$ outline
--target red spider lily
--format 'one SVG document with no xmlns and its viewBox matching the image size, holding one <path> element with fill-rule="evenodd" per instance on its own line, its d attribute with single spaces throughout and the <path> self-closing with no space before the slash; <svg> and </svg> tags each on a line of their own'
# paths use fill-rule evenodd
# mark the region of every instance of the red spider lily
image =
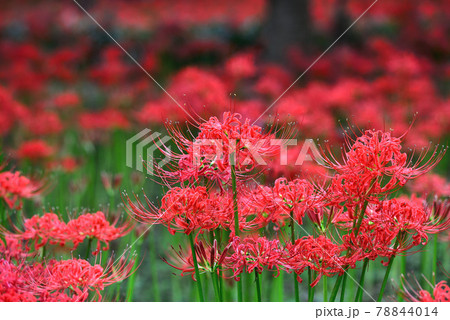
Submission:
<svg viewBox="0 0 450 320">
<path fill-rule="evenodd" d="M 56 108 L 61 109 L 71 108 L 76 106 L 80 104 L 81 100 L 78 94 L 74 92 L 64 92 L 57 95 L 53 98 L 53 104 Z"/>
<path fill-rule="evenodd" d="M 298 223 L 301 224 L 306 211 L 312 204 L 314 200 L 313 197 L 314 187 L 307 181 L 303 179 L 295 179 L 291 181 L 288 181 L 284 178 L 280 178 L 275 181 L 275 184 L 273 190 L 276 204 L 285 210 L 290 212 Z"/>
<path fill-rule="evenodd" d="M 251 174 L 254 169 L 263 165 L 272 157 L 278 153 L 279 146 L 271 145 L 270 139 L 275 137 L 272 132 L 263 133 L 261 127 L 251 124 L 250 120 L 241 121 L 241 114 L 224 112 L 222 122 L 216 117 L 211 117 L 208 121 L 198 124 L 199 133 L 194 137 L 194 141 L 184 136 L 180 129 L 171 124 L 168 125 L 168 130 L 181 154 L 174 154 L 166 147 L 159 148 L 166 156 L 171 157 L 177 161 L 176 165 L 168 166 L 167 170 L 155 167 L 159 174 L 169 183 L 175 183 L 185 181 L 193 182 L 200 177 L 204 177 L 209 180 L 217 182 L 219 187 L 222 188 L 223 183 L 231 183 L 231 165 L 235 164 L 237 177 L 242 181 Z"/>
<path fill-rule="evenodd" d="M 260 227 L 264 227 L 270 223 L 274 223 L 278 226 L 283 226 L 290 216 L 290 210 L 286 210 L 275 201 L 276 196 L 274 194 L 273 189 L 267 186 L 258 186 L 246 194 L 242 195 L 247 199 L 243 201 L 243 205 L 239 212 L 250 216 L 255 216 L 254 222 Z"/>
<path fill-rule="evenodd" d="M 48 145 L 45 141 L 41 140 L 33 140 L 25 142 L 21 145 L 17 151 L 17 157 L 20 159 L 26 159 L 32 161 L 36 161 L 45 159 L 49 157 L 54 153 L 54 149 Z"/>
<path fill-rule="evenodd" d="M 61 221 L 57 215 L 53 213 L 46 213 L 41 217 L 36 215 L 29 219 L 26 219 L 24 223 L 24 232 L 16 228 L 16 233 L 11 233 L 3 229 L 2 232 L 5 236 L 24 241 L 34 241 L 34 246 L 37 251 L 48 243 L 53 244 L 57 244 L 64 246 L 68 239 L 67 227 L 65 223 Z"/>
<path fill-rule="evenodd" d="M 448 286 L 446 281 L 441 281 L 434 286 L 432 294 L 428 290 L 424 290 L 416 280 L 416 283 L 419 288 L 417 291 L 413 288 L 411 284 L 407 282 L 402 277 L 403 289 L 399 292 L 406 301 L 415 302 L 450 302 L 450 287 Z"/>
<path fill-rule="evenodd" d="M 195 113 L 205 116 L 216 114 L 220 114 L 228 103 L 228 90 L 222 80 L 217 75 L 212 72 L 195 67 L 187 67 L 173 76 L 171 83 L 168 88 L 168 92 L 184 105 L 189 105 Z M 176 119 L 184 119 L 179 115 L 186 116 L 182 113 L 178 112 Z"/>
<path fill-rule="evenodd" d="M 410 245 L 417 245 L 420 243 L 426 244 L 428 240 L 428 234 L 433 234 L 438 233 L 449 228 L 450 224 L 449 206 L 446 202 L 442 203 L 436 202 L 434 208 L 424 207 L 423 200 L 412 198 L 414 199 L 394 199 L 382 202 L 380 208 L 376 210 L 368 217 L 374 224 L 382 226 L 386 233 L 391 232 L 395 234 L 402 232 L 411 237 L 413 241 Z"/>
<path fill-rule="evenodd" d="M 79 124 L 81 128 L 88 130 L 102 130 L 107 131 L 111 130 L 115 128 L 127 128 L 131 125 L 128 120 L 123 113 L 118 110 L 111 108 L 96 112 L 91 113 L 87 112 L 82 113 L 79 118 Z"/>
<path fill-rule="evenodd" d="M 5 302 L 19 302 L 17 301 L 30 302 L 37 301 L 37 300 L 32 291 L 27 284 L 28 276 L 33 273 L 33 270 L 22 263 L 17 266 L 5 259 L 0 259 L 0 301 Z"/>
<path fill-rule="evenodd" d="M 10 93 L 2 87 L 0 85 L 0 135 L 2 136 L 8 132 L 18 120 L 24 119 L 28 114 L 28 109 L 20 103 L 16 102 Z"/>
<path fill-rule="evenodd" d="M 4 239 L 0 239 L 0 257 L 7 259 L 9 261 L 13 260 L 13 259 L 17 261 L 21 261 L 27 257 L 33 256 L 33 253 L 28 252 L 28 251 L 24 244 L 21 240 L 14 237 L 8 235 L 4 235 Z"/>
<path fill-rule="evenodd" d="M 59 219 L 57 215 L 53 213 L 45 213 L 42 217 L 35 215 L 30 219 L 26 219 L 24 223 L 24 232 L 15 227 L 15 234 L 2 229 L 2 233 L 9 237 L 26 241 L 34 241 L 34 246 L 37 251 L 48 243 L 63 246 L 73 243 L 73 250 L 87 238 L 98 240 L 97 248 L 93 253 L 94 255 L 98 254 L 101 248 L 101 243 L 105 244 L 104 250 L 108 250 L 110 241 L 117 239 L 127 234 L 132 229 L 132 225 L 127 222 L 120 226 L 116 226 L 118 219 L 111 223 L 106 220 L 104 213 L 100 211 L 94 214 L 88 213 L 81 215 L 77 218 L 69 221 L 67 224 Z"/>
<path fill-rule="evenodd" d="M 404 136 L 398 138 L 392 137 L 389 132 L 366 130 L 364 134 L 352 142 L 351 137 L 347 135 L 346 140 L 349 149 L 343 156 L 344 164 L 339 163 L 332 154 L 328 156 L 323 152 L 323 158 L 327 167 L 336 171 L 337 175 L 333 178 L 330 190 L 332 202 L 337 203 L 344 201 L 348 201 L 347 205 L 359 204 L 366 200 L 375 201 L 374 196 L 391 192 L 411 179 L 415 178 L 431 170 L 442 158 L 445 153 L 446 149 L 435 149 L 428 160 L 424 161 L 428 156 L 429 149 L 424 150 L 414 162 L 414 153 L 409 160 L 407 155 L 401 152 L 401 143 Z"/>
<path fill-rule="evenodd" d="M 63 125 L 59 117 L 56 113 L 46 112 L 40 110 L 35 113 L 37 114 L 32 114 L 24 121 L 28 131 L 34 135 L 52 135 L 60 133 L 63 129 Z"/>
<path fill-rule="evenodd" d="M 162 199 L 160 209 L 156 208 L 146 196 L 145 198 L 148 208 L 136 197 L 137 201 L 135 205 L 128 196 L 126 200 L 128 210 L 136 220 L 146 223 L 152 224 L 157 223 L 165 225 L 171 234 L 175 234 L 178 231 L 189 234 L 195 230 L 208 231 L 214 230 L 220 227 L 233 230 L 234 218 L 232 200 L 232 195 L 226 192 L 208 192 L 206 187 L 200 186 L 191 188 L 187 187 L 182 188 L 176 187 L 169 190 Z M 240 229 L 245 230 L 254 228 L 255 224 L 252 219 L 247 217 L 245 210 L 240 210 L 239 217 Z"/>
<path fill-rule="evenodd" d="M 329 238 L 323 235 L 321 235 L 316 238 L 312 236 L 306 236 L 296 240 L 294 244 L 287 243 L 287 254 L 283 261 L 286 269 L 294 271 L 298 276 L 298 280 L 301 281 L 300 274 L 308 267 L 317 272 L 317 278 L 311 282 L 311 287 L 315 286 L 323 275 L 329 277 L 344 271 L 343 266 L 347 264 L 346 260 L 341 255 L 344 249 L 342 246 L 338 245 Z"/>
<path fill-rule="evenodd" d="M 129 276 L 134 265 L 134 261 L 127 263 L 126 259 L 123 258 L 115 265 L 111 259 L 106 269 L 97 264 L 92 266 L 88 261 L 80 259 L 76 259 L 60 261 L 50 260 L 45 266 L 48 279 L 42 289 L 45 292 L 60 291 L 70 290 L 76 295 L 78 301 L 82 301 L 86 300 L 90 291 L 95 291 L 100 301 L 102 297 L 100 291 L 110 285 L 124 280 Z"/>
<path fill-rule="evenodd" d="M 449 228 L 450 224 L 449 205 L 445 202 L 436 202 L 433 207 L 424 205 L 423 201 L 414 198 L 412 199 L 395 199 L 384 201 L 379 205 L 369 205 L 366 210 L 367 217 L 363 219 L 358 234 L 354 233 L 353 219 L 348 216 L 342 214 L 334 220 L 338 228 L 346 229 L 349 232 L 343 236 L 343 246 L 348 249 L 354 259 L 359 260 L 366 258 L 374 261 L 378 256 L 389 257 L 404 252 L 420 244 L 426 244 L 428 241 L 428 234 L 438 233 Z M 392 244 L 397 237 L 398 240 L 397 247 Z"/>
<path fill-rule="evenodd" d="M 290 181 L 284 178 L 280 178 L 276 180 L 273 188 L 266 186 L 258 186 L 246 193 L 244 192 L 240 195 L 242 204 L 242 211 L 249 215 L 253 215 L 256 217 L 255 221 L 260 227 L 264 227 L 270 222 L 274 223 L 279 226 L 284 225 L 286 220 L 292 216 L 299 224 L 302 224 L 302 219 L 307 209 L 311 206 L 314 201 L 313 193 L 315 188 L 305 180 L 297 179 Z"/>
<path fill-rule="evenodd" d="M 127 262 L 127 259 L 121 258 L 116 264 L 111 259 L 106 268 L 104 268 L 99 265 L 91 265 L 88 261 L 80 259 L 75 259 L 59 261 L 53 260 L 41 264 L 37 262 L 29 263 L 20 262 L 17 266 L 5 260 L 0 260 L 0 301 L 86 301 L 89 297 L 89 292 L 94 292 L 97 300 L 103 299 L 100 291 L 111 284 L 122 281 L 129 276 L 134 264 L 134 260 Z"/>
<path fill-rule="evenodd" d="M 255 55 L 251 53 L 243 53 L 234 56 L 227 60 L 225 66 L 225 70 L 227 74 L 235 80 L 239 80 L 243 78 L 246 78 L 254 76 L 256 72 L 255 59 Z"/>
<path fill-rule="evenodd" d="M 7 171 L 0 173 L 0 198 L 3 198 L 7 204 L 11 209 L 20 209 L 22 206 L 22 199 L 30 198 L 39 194 L 43 187 L 42 183 L 28 179 L 27 177 L 21 175 L 20 172 L 11 172 Z"/>
<path fill-rule="evenodd" d="M 212 246 L 203 241 L 196 241 L 195 246 L 195 250 L 197 258 L 199 271 L 202 272 L 218 272 L 223 264 L 231 244 L 230 243 L 220 252 L 218 248 L 217 240 L 214 241 Z M 183 250 L 180 245 L 177 251 L 172 245 L 172 254 L 168 256 L 169 261 L 163 257 L 163 261 L 174 268 L 181 271 L 181 277 L 189 273 L 194 281 L 195 279 L 195 268 L 191 249 Z"/>
<path fill-rule="evenodd" d="M 131 231 L 133 225 L 127 222 L 126 222 L 120 226 L 116 226 L 118 219 L 111 223 L 107 221 L 103 212 L 98 211 L 98 212 L 92 214 L 88 213 L 81 215 L 77 218 L 69 221 L 67 224 L 67 239 L 72 241 L 75 248 L 87 238 L 90 239 L 94 239 L 98 240 L 97 245 L 97 249 L 92 253 L 95 255 L 99 253 L 101 248 L 102 241 L 105 245 L 102 249 L 105 251 L 109 249 L 109 242 L 125 235 Z"/>
<path fill-rule="evenodd" d="M 424 175 L 410 182 L 407 186 L 411 192 L 413 192 L 420 196 L 425 197 L 431 195 L 435 195 L 439 197 L 450 197 L 450 183 L 446 181 L 446 179 L 436 174 L 430 173 L 431 174 Z"/>
<path fill-rule="evenodd" d="M 232 270 L 234 278 L 239 282 L 240 274 L 244 272 L 251 273 L 255 271 L 261 274 L 265 267 L 269 270 L 276 270 L 275 276 L 279 275 L 280 271 L 283 267 L 282 261 L 284 260 L 286 253 L 278 240 L 269 240 L 264 237 L 255 237 L 243 238 L 235 237 L 230 241 L 231 245 L 230 250 L 232 252 L 225 260 L 225 264 L 228 269 Z"/>
</svg>

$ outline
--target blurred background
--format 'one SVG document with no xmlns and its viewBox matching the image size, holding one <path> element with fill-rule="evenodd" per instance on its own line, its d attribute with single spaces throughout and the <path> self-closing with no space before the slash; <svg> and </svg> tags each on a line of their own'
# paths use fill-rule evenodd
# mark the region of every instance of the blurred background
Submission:
<svg viewBox="0 0 450 320">
<path fill-rule="evenodd" d="M 188 118 L 180 108 L 79 6 L 83 7 L 185 110 L 204 118 L 232 110 L 254 120 L 262 126 L 275 117 L 296 123 L 299 137 L 327 140 L 337 145 L 341 144 L 342 121 L 367 129 L 373 128 L 391 130 L 398 136 L 408 131 L 404 146 L 415 150 L 428 147 L 430 142 L 448 145 L 450 122 L 450 2 L 443 0 L 380 1 L 354 0 L 262 0 L 230 1 L 182 0 L 146 1 L 133 0 L 83 1 L 17 0 L 0 2 L 0 144 L 4 160 L 26 174 L 45 178 L 50 182 L 47 191 L 33 203 L 26 203 L 24 212 L 29 216 L 51 210 L 67 215 L 80 210 L 107 210 L 112 215 L 123 215 L 121 191 L 141 193 L 142 188 L 155 201 L 162 196 L 161 186 L 125 165 L 125 141 L 144 128 L 165 133 L 165 120 L 183 122 Z M 193 288 L 189 279 L 172 276 L 172 270 L 161 260 L 175 240 L 156 225 L 142 240 L 143 261 L 137 274 L 135 301 L 182 300 Z M 449 196 L 449 157 L 445 156 L 433 174 L 406 188 L 411 192 Z M 285 90 L 362 14 L 360 19 L 284 95 Z M 273 171 L 273 177 L 298 175 L 296 167 L 284 166 Z M 137 228 L 127 241 L 114 244 L 115 250 L 121 251 L 145 229 Z M 416 270 L 429 274 L 429 266 L 423 265 L 424 258 L 408 261 Z M 380 280 L 371 274 L 367 280 L 369 286 Z M 448 246 L 440 247 L 443 258 L 447 258 Z M 147 245 L 158 238 L 158 247 Z"/>
</svg>

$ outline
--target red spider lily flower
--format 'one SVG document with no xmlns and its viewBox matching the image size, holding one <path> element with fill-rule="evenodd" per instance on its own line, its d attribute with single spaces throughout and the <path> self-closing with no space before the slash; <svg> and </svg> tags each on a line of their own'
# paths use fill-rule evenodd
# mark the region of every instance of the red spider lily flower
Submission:
<svg viewBox="0 0 450 320">
<path fill-rule="evenodd" d="M 446 179 L 436 174 L 430 173 L 431 174 L 424 175 L 410 182 L 407 186 L 411 192 L 415 193 L 420 196 L 435 195 L 439 197 L 450 197 L 450 183 L 446 181 Z"/>
<path fill-rule="evenodd" d="M 145 196 L 146 201 L 151 209 L 146 209 L 142 203 L 137 199 L 137 205 L 134 204 L 128 196 L 127 201 L 129 210 L 137 220 L 150 224 L 159 223 L 165 225 L 172 235 L 177 231 L 182 231 L 188 235 L 194 230 L 202 227 L 200 220 L 203 216 L 208 215 L 208 204 L 209 196 L 205 187 L 183 188 L 176 187 L 169 190 L 162 199 L 159 211 Z"/>
<path fill-rule="evenodd" d="M 28 109 L 20 103 L 16 102 L 12 96 L 7 90 L 0 86 L 0 135 L 2 136 L 8 133 L 15 123 L 25 118 L 28 114 Z"/>
<path fill-rule="evenodd" d="M 69 221 L 67 224 L 67 238 L 73 242 L 75 248 L 87 238 L 90 239 L 94 239 L 98 240 L 97 245 L 97 249 L 92 253 L 95 255 L 99 253 L 101 249 L 101 245 L 102 241 L 105 245 L 102 249 L 105 251 L 109 249 L 109 242 L 119 238 L 130 232 L 133 226 L 130 223 L 126 222 L 120 226 L 116 226 L 118 219 L 111 223 L 107 221 L 103 212 L 98 211 L 98 212 L 92 214 L 88 213 L 81 215 L 77 218 Z"/>
<path fill-rule="evenodd" d="M 327 167 L 335 170 L 337 174 L 333 179 L 330 189 L 332 202 L 337 203 L 347 201 L 350 206 L 361 203 L 368 199 L 375 202 L 374 195 L 378 195 L 392 192 L 397 188 L 404 185 L 407 181 L 415 178 L 431 170 L 442 158 L 445 153 L 446 149 L 439 150 L 437 146 L 430 156 L 428 154 L 429 149 L 425 149 L 419 156 L 417 160 L 413 160 L 414 154 L 408 159 L 407 155 L 401 151 L 401 143 L 404 136 L 398 138 L 392 137 L 389 132 L 366 130 L 364 134 L 353 141 L 348 134 L 345 138 L 349 149 L 343 156 L 343 164 L 339 163 L 331 153 L 327 156 L 324 151 L 321 159 L 325 161 Z"/>
<path fill-rule="evenodd" d="M 314 188 L 309 182 L 303 179 L 296 179 L 289 181 L 284 178 L 280 178 L 275 181 L 275 184 L 273 190 L 276 203 L 285 210 L 293 214 L 293 218 L 300 224 L 301 224 L 306 211 L 312 204 L 314 200 L 313 198 Z"/>
<path fill-rule="evenodd" d="M 91 265 L 88 261 L 80 259 L 74 259 L 70 260 L 59 261 L 51 260 L 46 264 L 46 270 L 48 274 L 48 283 L 41 290 L 50 292 L 55 291 L 60 292 L 68 289 L 72 291 L 80 301 L 86 300 L 90 291 L 96 291 L 96 292 L 101 300 L 100 290 L 103 289 L 106 281 L 104 269 L 99 265 Z"/>
<path fill-rule="evenodd" d="M 16 233 L 9 232 L 4 229 L 1 230 L 5 236 L 24 241 L 34 241 L 35 250 L 38 250 L 48 243 L 64 246 L 67 240 L 68 236 L 66 224 L 58 218 L 60 217 L 53 213 L 46 213 L 41 217 L 36 215 L 29 219 L 26 219 L 24 223 L 24 232 L 16 228 Z"/>
<path fill-rule="evenodd" d="M 53 105 L 57 108 L 62 109 L 71 108 L 76 106 L 80 104 L 81 100 L 78 94 L 74 92 L 64 92 L 57 95 L 53 98 Z"/>
<path fill-rule="evenodd" d="M 307 209 L 311 206 L 314 201 L 313 196 L 314 188 L 307 180 L 297 179 L 290 181 L 284 178 L 280 178 L 276 180 L 273 188 L 266 186 L 258 186 L 246 194 L 243 192 L 241 197 L 246 199 L 241 201 L 243 204 L 243 211 L 248 215 L 253 215 L 256 217 L 255 222 L 262 227 L 266 226 L 270 221 L 281 227 L 291 216 L 300 224 Z"/>
<path fill-rule="evenodd" d="M 39 194 L 43 187 L 42 183 L 28 179 L 27 177 L 21 175 L 20 172 L 11 172 L 8 171 L 0 173 L 0 198 L 3 198 L 7 204 L 11 209 L 20 209 L 22 206 L 22 199 L 30 198 L 35 196 Z"/>
<path fill-rule="evenodd" d="M 45 141 L 41 140 L 33 140 L 25 142 L 21 145 L 17 151 L 17 157 L 20 159 L 26 159 L 32 161 L 36 161 L 45 159 L 49 157 L 54 153 L 54 149 L 48 145 Z"/>
<path fill-rule="evenodd" d="M 0 302 L 33 302 L 37 300 L 32 291 L 27 285 L 28 275 L 33 274 L 29 268 L 26 268 L 24 264 L 17 266 L 5 259 L 0 259 Z M 22 269 L 27 269 L 28 273 L 27 273 Z"/>
<path fill-rule="evenodd" d="M 59 117 L 56 113 L 48 112 L 43 112 L 41 109 L 34 114 L 29 115 L 24 121 L 28 131 L 34 135 L 52 135 L 60 133 L 63 129 L 63 125 Z"/>
<path fill-rule="evenodd" d="M 240 197 L 245 197 L 247 199 L 242 201 L 243 205 L 239 212 L 249 216 L 254 216 L 255 218 L 254 222 L 261 228 L 264 227 L 270 223 L 273 223 L 278 226 L 283 226 L 290 216 L 290 210 L 286 210 L 284 207 L 279 205 L 275 200 L 276 197 L 272 188 L 265 186 L 258 186 L 246 194 L 245 193 Z"/>
<path fill-rule="evenodd" d="M 226 256 L 231 245 L 230 243 L 220 252 L 218 248 L 217 240 L 214 241 L 212 246 L 203 241 L 195 241 L 195 250 L 198 263 L 199 272 L 218 272 L 224 263 Z M 191 249 L 183 250 L 180 245 L 177 251 L 172 245 L 172 253 L 168 259 L 163 258 L 163 261 L 174 268 L 181 271 L 181 277 L 189 273 L 194 281 L 195 279 L 195 268 Z"/>
<path fill-rule="evenodd" d="M 255 55 L 251 53 L 242 53 L 244 54 L 239 54 L 232 57 L 226 61 L 225 68 L 226 73 L 234 79 L 238 80 L 244 78 L 246 78 L 254 76 L 256 72 L 255 59 Z"/>
<path fill-rule="evenodd" d="M 183 232 L 187 235 L 196 230 L 203 231 L 211 231 L 220 227 L 225 229 L 229 229 L 234 233 L 234 217 L 232 201 L 232 194 L 225 192 L 208 192 L 206 187 L 200 186 L 191 188 L 187 187 L 182 188 L 178 187 L 174 187 L 167 192 L 162 199 L 160 209 L 156 208 L 154 204 L 145 196 L 145 201 L 148 208 L 136 197 L 136 205 L 127 195 L 126 202 L 126 206 L 130 214 L 137 220 L 144 223 L 153 224 L 157 223 L 166 226 L 171 234 L 178 232 Z M 246 210 L 239 210 L 239 225 L 241 230 L 252 230 L 256 225 Z"/>
<path fill-rule="evenodd" d="M 131 125 L 125 115 L 120 111 L 112 108 L 108 108 L 99 112 L 91 112 L 93 113 L 86 112 L 82 113 L 79 118 L 79 124 L 82 129 L 91 130 L 104 130 L 106 131 L 117 128 L 122 128 L 126 129 Z"/>
<path fill-rule="evenodd" d="M 394 199 L 382 202 L 380 208 L 376 210 L 369 216 L 369 220 L 378 225 L 382 226 L 386 232 L 392 232 L 396 234 L 403 232 L 413 239 L 411 245 L 426 244 L 428 240 L 428 234 L 433 234 L 438 233 L 449 228 L 450 222 L 449 208 L 443 203 L 435 203 L 435 210 L 424 206 L 423 200 L 414 198 L 412 199 Z"/>
<path fill-rule="evenodd" d="M 195 67 L 187 67 L 176 74 L 173 78 L 168 88 L 168 92 L 184 105 L 189 105 L 195 113 L 205 116 L 206 115 L 220 114 L 224 110 L 224 106 L 228 106 L 228 90 L 222 80 L 212 72 Z M 180 119 L 179 114 L 177 119 Z"/>
<path fill-rule="evenodd" d="M 412 285 L 407 282 L 402 277 L 403 289 L 399 292 L 406 301 L 415 302 L 450 302 L 450 287 L 448 286 L 446 281 L 441 281 L 434 286 L 432 294 L 428 290 L 424 290 L 416 280 L 417 285 L 420 289 L 416 291 L 412 286 Z"/>
<path fill-rule="evenodd" d="M 343 247 L 337 244 L 322 234 L 316 238 L 312 236 L 306 236 L 296 240 L 294 244 L 287 243 L 287 249 L 288 253 L 283 262 L 286 267 L 286 269 L 294 271 L 298 276 L 298 281 L 301 281 L 300 274 L 308 267 L 317 272 L 317 278 L 311 283 L 311 287 L 315 286 L 323 275 L 330 277 L 338 273 L 343 273 L 343 266 L 347 264 L 345 260 L 341 255 L 344 249 Z"/>
<path fill-rule="evenodd" d="M 13 288 L 4 287 L 4 286 L 0 284 L 0 302 L 35 302 L 37 301 L 36 297 L 32 294 L 27 292 L 22 292 Z"/>
<path fill-rule="evenodd" d="M 232 270 L 235 280 L 239 281 L 241 273 L 246 272 L 251 274 L 254 270 L 261 274 L 264 269 L 271 270 L 275 270 L 276 274 L 273 276 L 278 276 L 283 267 L 282 262 L 285 257 L 286 253 L 278 240 L 268 240 L 266 237 L 244 238 L 235 237 L 230 241 L 231 245 L 230 249 L 231 253 L 225 260 L 225 264 L 228 269 Z"/>
<path fill-rule="evenodd" d="M 8 235 L 4 235 L 4 239 L 0 239 L 0 257 L 7 259 L 9 262 L 13 259 L 17 261 L 22 260 L 27 257 L 32 256 L 24 246 L 23 242 L 19 239 Z"/>
<path fill-rule="evenodd" d="M 201 177 L 217 182 L 218 186 L 231 182 L 231 165 L 235 164 L 237 175 L 241 181 L 247 176 L 252 176 L 252 171 L 257 168 L 261 168 L 272 157 L 278 154 L 279 146 L 271 144 L 271 138 L 275 137 L 272 132 L 263 133 L 262 128 L 251 124 L 250 120 L 241 121 L 241 114 L 224 112 L 222 122 L 216 117 L 211 117 L 208 121 L 198 124 L 199 133 L 193 140 L 185 137 L 180 128 L 176 128 L 173 124 L 168 124 L 168 130 L 181 154 L 174 154 L 166 147 L 160 148 L 164 155 L 176 160 L 176 165 L 171 166 L 166 170 L 156 167 L 157 172 L 169 183 L 176 183 L 184 181 L 192 182 Z"/>
<path fill-rule="evenodd" d="M 107 286 L 124 280 L 131 274 L 135 261 L 132 260 L 128 262 L 127 258 L 122 258 L 115 263 L 111 258 L 105 269 L 97 264 L 92 266 L 88 261 L 80 259 L 75 259 L 59 261 L 53 260 L 41 264 L 37 262 L 28 263 L 20 262 L 17 266 L 4 259 L 0 260 L 0 301 L 66 301 L 79 302 L 87 300 L 90 292 L 96 293 L 92 298 L 98 300 L 102 299 L 101 292 Z"/>
<path fill-rule="evenodd" d="M 35 215 L 30 219 L 26 219 L 24 223 L 24 232 L 15 227 L 15 234 L 4 229 L 1 230 L 4 235 L 13 238 L 25 241 L 33 241 L 35 250 L 38 250 L 48 243 L 63 246 L 72 243 L 75 250 L 86 238 L 98 240 L 97 245 L 97 249 L 92 253 L 95 255 L 99 253 L 101 249 L 108 250 L 110 242 L 123 236 L 130 232 L 132 228 L 131 224 L 127 222 L 120 226 L 116 226 L 118 219 L 111 223 L 106 220 L 104 213 L 100 212 L 93 214 L 88 213 L 81 215 L 76 219 L 71 220 L 67 224 L 59 219 L 57 215 L 53 213 L 46 213 L 41 217 Z M 106 245 L 101 248 L 101 243 Z"/>
<path fill-rule="evenodd" d="M 450 220 L 449 207 L 447 202 L 435 202 L 433 206 L 425 206 L 423 200 L 414 198 L 412 199 L 395 199 L 384 201 L 379 205 L 369 205 L 366 211 L 367 217 L 362 220 L 361 226 L 357 236 L 353 231 L 353 219 L 343 214 L 341 214 L 339 218 L 334 220 L 338 228 L 346 229 L 349 233 L 342 237 L 343 241 L 343 246 L 348 249 L 354 259 L 359 260 L 366 258 L 373 260 L 380 256 L 385 257 L 389 257 L 406 251 L 420 244 L 426 244 L 428 241 L 428 235 L 438 233 L 449 228 L 450 224 Z M 398 239 L 397 247 L 392 243 Z"/>
</svg>

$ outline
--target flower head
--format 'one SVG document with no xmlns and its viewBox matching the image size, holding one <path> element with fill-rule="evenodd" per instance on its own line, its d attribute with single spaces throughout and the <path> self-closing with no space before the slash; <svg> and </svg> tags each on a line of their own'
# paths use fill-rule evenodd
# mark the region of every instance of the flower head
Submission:
<svg viewBox="0 0 450 320">
<path fill-rule="evenodd" d="M 239 275 L 243 272 L 251 273 L 255 270 L 261 274 L 265 267 L 269 270 L 276 270 L 276 275 L 279 275 L 280 271 L 282 268 L 282 262 L 285 255 L 286 254 L 278 239 L 270 240 L 264 237 L 254 237 L 242 238 L 236 237 L 232 239 L 230 248 L 231 254 L 226 259 L 226 265 L 233 273 L 233 277 L 237 280 L 239 280 Z"/>
<path fill-rule="evenodd" d="M 37 195 L 42 189 L 42 184 L 39 182 L 30 180 L 30 179 L 20 174 L 20 172 L 13 172 L 7 171 L 5 172 L 0 172 L 0 198 L 3 198 L 7 204 L 11 209 L 20 209 L 22 205 L 22 199 L 29 198 Z"/>
</svg>

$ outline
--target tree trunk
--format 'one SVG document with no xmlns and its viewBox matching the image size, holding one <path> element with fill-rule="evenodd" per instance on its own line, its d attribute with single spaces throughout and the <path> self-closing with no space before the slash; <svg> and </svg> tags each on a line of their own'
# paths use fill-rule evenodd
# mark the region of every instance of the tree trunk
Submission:
<svg viewBox="0 0 450 320">
<path fill-rule="evenodd" d="M 269 0 L 266 15 L 266 21 L 262 30 L 262 40 L 264 47 L 264 59 L 268 61 L 275 62 L 283 64 L 287 64 L 287 54 L 290 47 L 298 47 L 307 52 L 310 46 L 312 27 L 309 9 L 309 0 Z"/>
</svg>

